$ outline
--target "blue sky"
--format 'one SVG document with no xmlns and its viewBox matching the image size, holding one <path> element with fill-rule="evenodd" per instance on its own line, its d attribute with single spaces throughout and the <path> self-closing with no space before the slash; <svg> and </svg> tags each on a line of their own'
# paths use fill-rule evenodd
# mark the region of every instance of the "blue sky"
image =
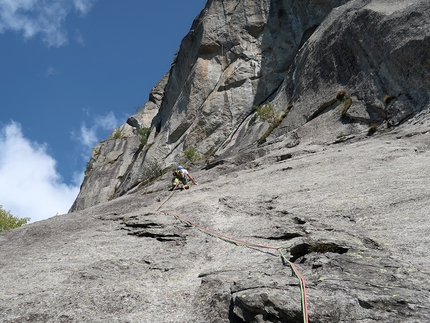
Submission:
<svg viewBox="0 0 430 323">
<path fill-rule="evenodd" d="M 122 123 L 147 101 L 150 90 L 168 70 L 182 39 L 188 32 L 194 19 L 204 7 L 206 0 L 156 1 L 128 0 L 0 0 L 0 205 L 18 217 L 30 217 L 32 222 L 67 212 L 77 195 L 83 176 L 83 172 L 91 154 L 91 148 L 99 141 L 105 139 L 114 128 Z"/>
</svg>

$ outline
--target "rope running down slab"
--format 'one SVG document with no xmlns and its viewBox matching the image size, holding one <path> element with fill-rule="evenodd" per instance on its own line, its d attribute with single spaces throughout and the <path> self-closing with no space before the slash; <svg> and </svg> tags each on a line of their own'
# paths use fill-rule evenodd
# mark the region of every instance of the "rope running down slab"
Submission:
<svg viewBox="0 0 430 323">
<path fill-rule="evenodd" d="M 162 206 L 163 205 L 168 201 L 175 192 L 176 189 L 178 185 L 174 186 L 171 193 L 161 202 L 159 206 L 152 211 L 153 212 L 157 212 Z"/>
<path fill-rule="evenodd" d="M 290 262 L 283 253 L 281 248 L 270 246 L 263 245 L 245 241 L 227 236 L 216 232 L 191 221 L 177 214 L 173 213 L 169 211 L 163 210 L 162 212 L 168 215 L 174 216 L 181 221 L 185 223 L 198 229 L 203 232 L 228 242 L 249 247 L 261 248 L 266 249 L 276 250 L 280 255 L 282 259 L 284 264 L 288 264 L 292 270 L 295 276 L 299 279 L 301 294 L 301 304 L 303 316 L 303 323 L 309 323 L 308 312 L 308 307 L 305 281 L 303 277 L 297 269 L 294 263 Z M 168 200 L 174 191 L 173 191 L 163 203 L 159 206 L 157 210 Z"/>
</svg>

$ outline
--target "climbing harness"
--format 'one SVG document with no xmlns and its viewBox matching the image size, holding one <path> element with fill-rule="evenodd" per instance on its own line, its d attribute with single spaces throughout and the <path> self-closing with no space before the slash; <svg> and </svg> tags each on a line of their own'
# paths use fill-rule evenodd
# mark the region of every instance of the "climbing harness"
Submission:
<svg viewBox="0 0 430 323">
<path fill-rule="evenodd" d="M 174 176 L 180 180 L 183 180 L 185 178 L 183 173 L 179 170 L 175 170 L 173 173 Z"/>
<path fill-rule="evenodd" d="M 161 212 L 175 217 L 182 222 L 186 223 L 186 224 L 196 228 L 205 233 L 225 241 L 238 245 L 242 245 L 248 247 L 260 248 L 267 249 L 275 250 L 279 253 L 284 264 L 288 264 L 292 270 L 293 274 L 298 278 L 300 284 L 301 296 L 301 305 L 303 316 L 303 323 L 309 323 L 308 314 L 308 306 L 307 301 L 306 286 L 305 281 L 303 277 L 297 269 L 294 263 L 290 262 L 286 257 L 282 251 L 283 247 L 276 247 L 263 245 L 245 241 L 227 236 L 216 232 L 191 221 L 177 214 L 173 213 L 169 211 L 164 210 Z M 172 195 L 174 191 L 173 191 L 166 200 Z M 165 202 L 163 200 L 163 205 Z M 158 209 L 162 206 L 160 205 Z"/>
</svg>

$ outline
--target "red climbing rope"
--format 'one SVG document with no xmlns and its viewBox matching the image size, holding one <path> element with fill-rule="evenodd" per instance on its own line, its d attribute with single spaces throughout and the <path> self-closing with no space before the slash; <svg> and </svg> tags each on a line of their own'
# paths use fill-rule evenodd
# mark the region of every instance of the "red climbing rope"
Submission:
<svg viewBox="0 0 430 323">
<path fill-rule="evenodd" d="M 301 296 L 301 304 L 303 316 L 303 323 L 309 323 L 308 314 L 308 306 L 307 301 L 306 286 L 305 281 L 303 277 L 297 269 L 295 265 L 286 258 L 282 251 L 282 248 L 280 248 L 258 244 L 230 237 L 219 233 L 204 227 L 185 218 L 177 214 L 164 210 L 163 211 L 164 213 L 175 217 L 181 221 L 190 225 L 197 228 L 202 231 L 213 236 L 229 242 L 246 246 L 260 248 L 269 249 L 278 251 L 285 264 L 286 263 L 289 264 L 294 274 L 299 280 L 300 284 Z M 164 202 L 159 206 L 158 210 L 173 193 L 173 191 Z"/>
<path fill-rule="evenodd" d="M 172 192 L 161 202 L 159 206 L 152 211 L 153 212 L 155 212 L 159 210 L 164 203 L 166 203 L 169 198 L 170 200 L 170 198 L 174 193 L 178 185 L 176 185 L 172 188 Z"/>
</svg>

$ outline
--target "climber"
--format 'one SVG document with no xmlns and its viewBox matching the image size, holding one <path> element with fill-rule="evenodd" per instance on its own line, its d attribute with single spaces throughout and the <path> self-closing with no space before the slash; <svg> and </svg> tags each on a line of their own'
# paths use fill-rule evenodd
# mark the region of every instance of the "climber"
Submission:
<svg viewBox="0 0 430 323">
<path fill-rule="evenodd" d="M 173 172 L 172 189 L 173 190 L 177 188 L 183 189 L 187 189 L 189 188 L 188 181 L 187 177 L 192 181 L 194 185 L 198 185 L 197 184 L 194 179 L 184 167 L 180 166 L 178 166 L 176 170 Z"/>
</svg>

